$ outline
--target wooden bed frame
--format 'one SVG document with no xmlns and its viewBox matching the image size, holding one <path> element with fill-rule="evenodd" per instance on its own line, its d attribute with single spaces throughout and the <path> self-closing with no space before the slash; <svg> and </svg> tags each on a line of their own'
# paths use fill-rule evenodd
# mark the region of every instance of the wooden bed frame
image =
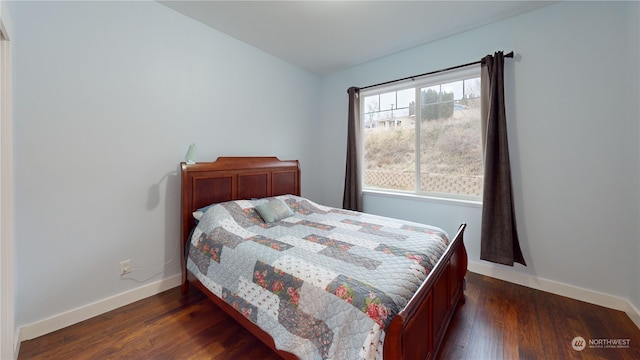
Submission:
<svg viewBox="0 0 640 360">
<path fill-rule="evenodd" d="M 290 194 L 300 196 L 300 168 L 297 160 L 282 161 L 274 157 L 220 157 L 214 162 L 204 162 L 190 165 L 181 162 L 182 197 L 181 202 L 181 228 L 182 290 L 185 294 L 190 283 L 202 291 L 218 306 L 285 359 L 297 359 L 296 355 L 276 349 L 273 339 L 266 333 L 222 300 L 214 295 L 191 274 L 187 271 L 185 253 L 191 230 L 195 225 L 192 212 L 209 204 L 232 200 L 258 198 Z M 384 359 L 392 360 L 401 359 L 411 360 L 422 359 L 434 359 L 458 304 L 464 302 L 464 279 L 467 269 L 467 256 L 463 241 L 463 234 L 467 224 L 462 224 L 441 259 L 422 284 L 403 310 L 395 316 L 387 329 L 384 344 Z"/>
</svg>

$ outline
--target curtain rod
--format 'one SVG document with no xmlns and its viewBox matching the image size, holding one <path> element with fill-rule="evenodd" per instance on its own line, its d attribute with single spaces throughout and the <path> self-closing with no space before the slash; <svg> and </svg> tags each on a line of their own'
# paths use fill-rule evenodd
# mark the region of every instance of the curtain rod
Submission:
<svg viewBox="0 0 640 360">
<path fill-rule="evenodd" d="M 422 74 L 412 76 L 380 83 L 378 84 L 361 87 L 360 90 L 389 84 L 406 80 L 411 80 L 415 78 L 431 75 L 438 73 L 457 69 L 473 65 L 480 64 L 484 62 L 484 60 L 480 60 L 473 62 L 469 63 L 448 68 L 433 71 Z M 506 58 L 513 58 L 514 56 L 513 50 L 503 56 Z"/>
</svg>

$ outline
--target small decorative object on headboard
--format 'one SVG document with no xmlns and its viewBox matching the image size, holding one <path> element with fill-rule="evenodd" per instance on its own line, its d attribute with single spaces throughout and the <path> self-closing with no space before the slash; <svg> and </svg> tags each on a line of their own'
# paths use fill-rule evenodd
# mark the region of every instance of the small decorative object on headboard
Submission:
<svg viewBox="0 0 640 360">
<path fill-rule="evenodd" d="M 189 164 L 195 164 L 196 162 L 196 147 L 195 143 L 192 143 L 189 147 L 187 152 L 185 156 L 186 163 Z"/>
</svg>

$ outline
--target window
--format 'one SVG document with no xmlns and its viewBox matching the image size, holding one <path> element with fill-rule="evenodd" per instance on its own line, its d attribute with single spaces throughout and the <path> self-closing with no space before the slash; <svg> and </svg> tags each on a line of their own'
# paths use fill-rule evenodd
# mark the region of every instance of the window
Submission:
<svg viewBox="0 0 640 360">
<path fill-rule="evenodd" d="M 361 108 L 364 139 L 363 186 L 365 190 L 381 190 L 398 193 L 412 193 L 421 195 L 473 200 L 481 200 L 483 179 L 483 154 L 481 146 L 480 88 L 480 66 L 442 73 L 412 81 L 361 90 Z"/>
</svg>

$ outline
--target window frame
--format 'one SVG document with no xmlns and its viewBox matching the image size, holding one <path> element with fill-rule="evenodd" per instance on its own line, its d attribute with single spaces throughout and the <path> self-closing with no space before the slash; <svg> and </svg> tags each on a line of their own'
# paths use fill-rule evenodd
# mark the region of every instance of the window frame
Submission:
<svg viewBox="0 0 640 360">
<path fill-rule="evenodd" d="M 474 64 L 469 66 L 445 71 L 417 78 L 411 78 L 389 84 L 370 87 L 360 91 L 359 101 L 361 109 L 365 109 L 365 98 L 390 92 L 395 92 L 412 88 L 415 90 L 415 101 L 416 105 L 415 114 L 416 119 L 420 119 L 421 114 L 420 97 L 420 92 L 422 88 L 473 78 L 481 78 L 481 64 Z M 415 180 L 414 190 L 399 190 L 386 188 L 370 187 L 366 186 L 364 179 L 366 170 L 365 166 L 365 112 L 361 110 L 360 118 L 362 139 L 361 144 L 361 159 L 362 168 L 360 181 L 364 193 L 370 193 L 383 194 L 391 196 L 432 199 L 436 199 L 447 202 L 461 202 L 473 204 L 482 204 L 482 194 L 478 196 L 421 191 L 421 178 L 420 174 L 421 166 L 419 158 L 416 159 L 414 172 Z M 417 135 L 414 144 L 416 156 L 421 153 L 420 135 Z M 421 134 L 421 121 L 415 121 L 415 134 Z M 482 94 L 480 96 L 482 102 Z"/>
</svg>

